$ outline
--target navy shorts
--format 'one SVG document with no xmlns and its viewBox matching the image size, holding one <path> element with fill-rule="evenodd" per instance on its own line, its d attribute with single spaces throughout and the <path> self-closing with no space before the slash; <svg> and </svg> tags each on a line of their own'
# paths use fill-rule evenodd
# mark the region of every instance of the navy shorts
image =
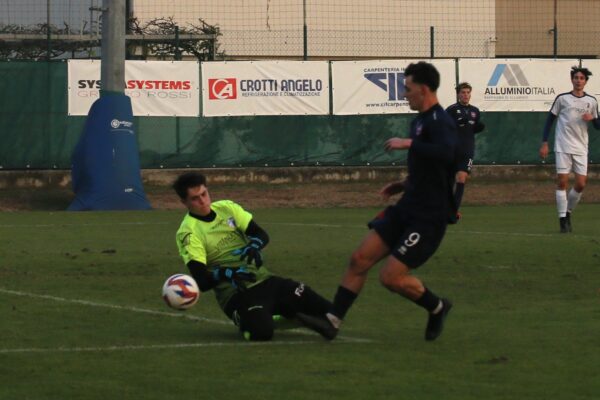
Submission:
<svg viewBox="0 0 600 400">
<path fill-rule="evenodd" d="M 387 208 L 368 224 L 369 228 L 374 229 L 391 250 L 391 254 L 411 269 L 417 268 L 423 264 L 433 255 L 440 245 L 446 231 L 447 221 L 439 220 L 418 219 L 413 217 L 398 206 L 394 205 Z"/>
</svg>

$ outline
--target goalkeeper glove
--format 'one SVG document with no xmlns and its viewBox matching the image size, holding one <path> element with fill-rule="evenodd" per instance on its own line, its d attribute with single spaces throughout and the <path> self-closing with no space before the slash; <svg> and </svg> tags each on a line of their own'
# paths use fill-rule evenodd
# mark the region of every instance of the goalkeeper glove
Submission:
<svg viewBox="0 0 600 400">
<path fill-rule="evenodd" d="M 237 289 L 241 284 L 242 286 L 246 282 L 256 282 L 256 275 L 249 271 L 245 267 L 233 268 L 222 268 L 216 267 L 213 271 L 213 279 L 218 282 L 222 281 L 226 281 L 230 283 L 233 287 Z"/>
<path fill-rule="evenodd" d="M 254 260 L 254 264 L 258 267 L 261 267 L 263 264 L 262 256 L 260 251 L 264 246 L 263 241 L 256 237 L 249 237 L 250 241 L 242 248 L 233 251 L 232 255 L 240 255 L 240 260 L 247 260 L 246 262 L 251 265 Z"/>
</svg>

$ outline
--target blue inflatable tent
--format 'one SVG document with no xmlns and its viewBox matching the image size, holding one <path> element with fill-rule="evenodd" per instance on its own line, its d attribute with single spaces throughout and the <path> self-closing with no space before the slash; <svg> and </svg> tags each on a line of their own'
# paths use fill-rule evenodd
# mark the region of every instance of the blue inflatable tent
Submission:
<svg viewBox="0 0 600 400">
<path fill-rule="evenodd" d="M 133 123 L 133 116 L 130 98 L 124 94 L 110 93 L 100 97 L 91 107 L 83 132 L 72 156 L 72 183 L 76 197 L 67 209 L 71 211 L 100 210 L 145 210 L 151 208 L 146 198 L 141 180 L 138 148 Z"/>
</svg>

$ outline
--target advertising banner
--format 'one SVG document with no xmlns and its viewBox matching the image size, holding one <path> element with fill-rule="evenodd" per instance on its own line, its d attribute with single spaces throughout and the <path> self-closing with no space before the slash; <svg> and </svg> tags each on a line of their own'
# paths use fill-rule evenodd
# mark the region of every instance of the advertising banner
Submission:
<svg viewBox="0 0 600 400">
<path fill-rule="evenodd" d="M 202 97 L 203 101 L 202 112 L 203 116 L 239 116 L 262 115 L 321 115 L 329 113 L 329 74 L 327 61 L 238 61 L 234 62 L 206 62 L 201 64 L 202 76 Z"/>
<path fill-rule="evenodd" d="M 570 71 L 571 67 L 579 64 L 579 60 L 573 59 L 556 60 L 544 59 L 459 59 L 459 81 L 467 81 L 473 86 L 471 103 L 476 106 L 482 111 L 528 111 L 548 111 L 557 95 L 571 90 Z"/>
<path fill-rule="evenodd" d="M 199 98 L 200 94 L 199 81 L 199 63 L 195 61 L 125 61 L 125 92 L 131 99 L 134 116 L 199 116 Z M 92 104 L 100 95 L 101 62 L 97 60 L 68 60 L 68 115 L 87 115 Z"/>
<path fill-rule="evenodd" d="M 585 92 L 590 95 L 594 96 L 600 102 L 600 60 L 591 60 L 581 59 L 582 67 L 588 68 L 592 73 L 592 75 L 589 79 L 585 87 Z"/>
<path fill-rule="evenodd" d="M 411 63 L 420 60 L 371 60 L 367 61 L 332 61 L 333 113 L 339 115 L 366 114 L 407 113 L 411 111 L 404 96 L 404 70 Z M 455 60 L 435 60 L 424 60 L 433 64 L 440 71 L 441 82 L 437 92 L 439 102 L 444 108 L 456 102 L 455 81 Z"/>
</svg>

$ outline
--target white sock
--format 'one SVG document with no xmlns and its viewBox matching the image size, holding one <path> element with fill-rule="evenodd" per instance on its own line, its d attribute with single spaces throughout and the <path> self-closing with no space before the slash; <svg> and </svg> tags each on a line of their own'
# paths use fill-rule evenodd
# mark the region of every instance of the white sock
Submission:
<svg viewBox="0 0 600 400">
<path fill-rule="evenodd" d="M 566 216 L 567 208 L 567 194 L 566 190 L 556 190 L 556 199 L 557 209 L 559 217 L 564 217 Z"/>
<path fill-rule="evenodd" d="M 576 206 L 579 202 L 581 198 L 582 194 L 581 192 L 578 192 L 573 188 L 572 187 L 568 194 L 568 203 L 567 208 L 568 212 L 570 212 L 574 210 Z"/>
</svg>

